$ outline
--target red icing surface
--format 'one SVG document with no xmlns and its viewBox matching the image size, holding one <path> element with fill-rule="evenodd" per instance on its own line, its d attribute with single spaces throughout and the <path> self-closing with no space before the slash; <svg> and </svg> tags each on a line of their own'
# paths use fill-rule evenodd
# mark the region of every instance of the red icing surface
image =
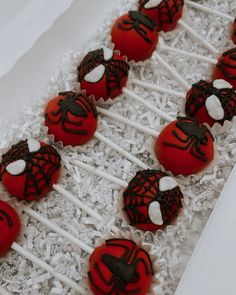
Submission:
<svg viewBox="0 0 236 295">
<path fill-rule="evenodd" d="M 97 122 L 98 118 L 96 108 L 94 102 L 90 99 L 83 95 L 71 92 L 65 93 L 60 94 L 51 100 L 48 104 L 45 111 L 45 124 L 48 128 L 48 133 L 54 135 L 56 141 L 62 141 L 64 145 L 71 145 L 73 146 L 82 145 L 88 141 L 92 138 L 97 128 Z M 68 106 L 62 109 L 62 105 L 66 103 L 68 101 Z M 71 96 L 73 100 L 70 100 Z M 66 117 L 63 119 L 64 115 Z"/>
<path fill-rule="evenodd" d="M 214 157 L 214 149 L 213 138 L 209 130 L 202 125 L 195 122 L 190 119 L 183 119 L 174 121 L 167 125 L 162 131 L 156 141 L 155 148 L 156 155 L 159 161 L 164 167 L 167 171 L 171 171 L 175 175 L 181 174 L 186 176 L 187 175 L 194 174 L 202 170 L 208 166 Z M 183 132 L 176 124 L 184 124 L 185 132 Z M 200 148 L 199 153 L 197 150 L 197 143 Z M 181 138 L 183 140 L 181 142 L 177 137 Z M 168 146 L 170 145 L 176 145 L 174 146 Z M 180 149 L 181 146 L 184 149 Z M 191 149 L 192 151 L 194 154 L 191 153 Z"/>
<path fill-rule="evenodd" d="M 234 48 L 227 51 L 220 57 L 213 73 L 213 80 L 218 79 L 223 79 L 232 84 L 235 89 L 236 87 L 236 48 Z"/>
<path fill-rule="evenodd" d="M 155 7 L 151 8 L 148 8 L 148 9 L 144 7 L 148 0 L 140 0 L 139 2 L 140 6 L 139 7 L 140 11 L 148 16 L 153 19 L 156 23 L 159 30 L 165 32 L 173 30 L 177 24 L 178 20 L 182 17 L 184 1 L 182 0 L 163 0 L 160 4 Z"/>
<path fill-rule="evenodd" d="M 17 238 L 20 232 L 21 224 L 20 226 L 20 221 L 18 216 L 14 209 L 9 205 L 6 203 L 2 201 L 0 201 L 0 256 L 4 255 L 11 247 L 13 243 Z"/>
<path fill-rule="evenodd" d="M 235 45 L 236 43 L 236 18 L 233 24 L 232 38 L 232 39 Z"/>
<path fill-rule="evenodd" d="M 140 30 L 138 31 L 133 27 L 132 23 L 134 23 L 129 14 L 129 12 L 116 20 L 111 32 L 112 41 L 115 45 L 115 49 L 120 51 L 122 55 L 127 56 L 128 60 L 141 61 L 148 59 L 156 48 L 158 40 L 158 32 L 155 25 L 153 29 L 150 29 L 146 26 L 140 23 Z M 140 33 L 143 29 L 147 33 L 144 33 L 145 37 L 150 40 L 148 43 Z M 121 26 L 125 29 L 121 29 L 120 25 Z M 150 18 L 149 20 L 154 24 Z"/>
<path fill-rule="evenodd" d="M 120 295 L 134 294 L 145 295 L 149 289 L 151 284 L 153 272 L 152 263 L 148 254 L 146 251 L 136 245 L 133 241 L 124 239 L 114 239 L 110 240 L 107 240 L 106 243 L 96 248 L 90 257 L 89 262 L 89 272 L 88 274 L 90 287 L 95 295 L 102 295 L 106 294 L 113 295 L 119 294 Z M 107 259 L 103 255 L 108 255 L 112 256 L 113 263 L 110 262 L 106 264 Z M 118 275 L 115 276 L 113 271 L 116 269 Z M 124 276 L 122 279 L 119 275 Z M 125 276 L 126 280 L 123 280 Z"/>
<path fill-rule="evenodd" d="M 41 142 L 41 148 L 38 152 L 30 153 L 27 149 L 27 141 L 21 141 L 16 145 L 12 146 L 12 148 L 4 155 L 0 166 L 0 170 L 1 180 L 7 191 L 12 195 L 20 199 L 24 199 L 28 201 L 37 201 L 46 195 L 52 187 L 58 180 L 60 172 L 60 156 L 53 147 Z M 7 165 L 16 161 L 17 160 L 25 160 L 26 164 L 26 168 L 21 174 L 17 175 L 13 175 L 9 173 L 6 169 Z"/>
<path fill-rule="evenodd" d="M 213 87 L 213 82 L 203 81 L 205 80 L 201 80 L 197 83 L 193 84 L 192 88 L 187 92 L 186 99 L 185 112 L 188 117 L 192 117 L 202 123 L 208 123 L 211 127 L 217 122 L 223 124 L 225 120 L 231 120 L 236 114 L 236 94 L 234 89 L 221 89 L 219 90 Z M 216 95 L 220 99 L 222 108 L 223 108 L 225 114 L 223 120 L 216 120 L 211 117 L 208 112 L 205 103 L 208 97 L 212 95 Z"/>
<path fill-rule="evenodd" d="M 139 171 L 136 175 L 130 182 L 123 195 L 124 199 L 124 210 L 126 213 L 131 224 L 139 229 L 147 231 L 148 230 L 152 231 L 162 229 L 167 225 L 173 223 L 178 215 L 182 207 L 181 199 L 183 196 L 179 187 L 178 186 L 170 190 L 162 192 L 159 188 L 159 182 L 162 177 L 169 176 L 165 173 L 157 170 L 147 170 L 143 171 Z M 148 210 L 150 205 L 153 202 L 159 202 L 163 221 L 163 225 L 154 224 L 150 219 Z"/>
<path fill-rule="evenodd" d="M 82 90 L 86 90 L 87 96 L 94 96 L 96 101 L 102 98 L 106 101 L 107 99 L 111 98 L 113 99 L 122 94 L 122 89 L 126 86 L 128 78 L 129 66 L 121 56 L 117 53 L 113 53 L 113 57 L 109 60 L 105 61 L 103 57 L 103 49 L 99 49 L 90 52 L 87 54 L 81 63 L 78 68 L 78 80 L 80 83 Z M 85 80 L 84 78 L 88 73 L 101 64 L 105 66 L 106 70 L 102 78 L 97 82 L 92 83 Z"/>
</svg>

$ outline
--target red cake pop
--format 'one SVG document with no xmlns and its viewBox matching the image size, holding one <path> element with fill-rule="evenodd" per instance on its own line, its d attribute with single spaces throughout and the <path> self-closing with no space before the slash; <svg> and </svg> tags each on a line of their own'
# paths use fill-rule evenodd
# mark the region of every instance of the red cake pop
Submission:
<svg viewBox="0 0 236 295">
<path fill-rule="evenodd" d="M 236 87 L 236 47 L 225 52 L 219 59 L 217 64 L 216 65 L 213 75 L 213 80 L 219 79 L 223 79 L 232 84 L 235 89 Z"/>
<path fill-rule="evenodd" d="M 231 120 L 236 114 L 236 93 L 234 88 L 229 83 L 224 80 L 216 80 L 212 82 L 201 80 L 197 83 L 193 84 L 191 89 L 188 92 L 186 97 L 187 99 L 185 107 L 185 111 L 188 117 L 193 117 L 201 123 L 208 123 L 211 127 L 217 122 L 223 124 L 225 120 Z"/>
<path fill-rule="evenodd" d="M 60 163 L 61 157 L 53 147 L 42 142 L 39 142 L 33 139 L 29 139 L 27 140 L 23 140 L 12 146 L 8 152 L 2 156 L 2 160 L 0 164 L 0 176 L 3 184 L 9 193 L 20 199 L 30 201 L 34 200 L 38 201 L 40 198 L 44 197 L 47 193 L 57 181 L 60 173 Z"/>
<path fill-rule="evenodd" d="M 117 294 L 122 295 L 130 294 L 131 295 L 137 294 L 142 295 L 146 295 L 151 285 L 152 277 L 154 273 L 150 257 L 145 250 L 137 246 L 135 242 L 125 239 L 111 239 L 95 249 L 89 259 L 89 268 L 88 277 L 90 286 L 95 295 L 102 295 L 106 294 L 115 295 Z"/>
<path fill-rule="evenodd" d="M 163 229 L 165 226 L 174 222 L 182 206 L 181 199 L 183 196 L 179 187 L 175 179 L 169 176 L 165 173 L 157 170 L 147 170 L 143 171 L 139 171 L 131 181 L 123 194 L 124 200 L 124 209 L 132 225 L 142 230 L 154 230 Z"/>
<path fill-rule="evenodd" d="M 184 0 L 140 0 L 139 3 L 139 10 L 146 15 L 153 19 L 156 23 L 159 30 L 162 31 L 166 32 L 174 29 L 174 28 L 177 24 L 178 20 L 182 17 L 184 2 Z"/>
<path fill-rule="evenodd" d="M 122 88 L 126 86 L 128 78 L 129 66 L 125 61 L 119 54 L 114 52 L 108 48 L 104 48 L 92 51 L 91 51 L 86 55 L 78 67 L 78 80 L 81 85 L 81 89 L 86 90 L 87 97 L 93 95 L 97 101 L 101 98 L 105 101 L 109 98 L 115 98 L 122 93 Z"/>
<path fill-rule="evenodd" d="M 181 174 L 186 176 L 187 175 L 194 174 L 202 170 L 207 167 L 214 157 L 214 147 L 213 142 L 214 140 L 208 128 L 192 118 L 186 118 L 178 117 L 177 119 L 166 126 L 162 131 L 157 139 L 155 149 L 156 155 L 159 161 L 164 168 L 176 175 Z"/>
<path fill-rule="evenodd" d="M 149 58 L 152 54 L 156 47 L 158 40 L 158 33 L 157 28 L 155 23 L 152 19 L 138 11 L 131 11 L 117 19 L 112 29 L 111 33 L 112 41 L 115 45 L 115 49 L 120 50 L 121 54 L 127 56 L 128 60 L 133 60 L 137 62 L 142 61 Z"/>
<path fill-rule="evenodd" d="M 0 201 L 0 256 L 4 255 L 11 247 L 13 243 L 19 235 L 21 226 L 19 218 L 17 214 L 13 208 L 9 205 L 6 203 L 2 201 Z"/>
<path fill-rule="evenodd" d="M 97 128 L 97 118 L 98 116 L 95 104 L 91 99 L 86 97 L 84 94 L 72 92 L 62 92 L 50 101 L 49 102 L 46 108 L 45 115 L 45 124 L 48 128 L 48 133 L 54 135 L 56 141 L 62 141 L 64 145 L 73 145 L 71 146 L 81 145 L 87 142 L 94 134 Z"/>
<path fill-rule="evenodd" d="M 236 17 L 233 24 L 232 38 L 233 43 L 234 42 L 235 45 L 236 43 Z"/>
</svg>

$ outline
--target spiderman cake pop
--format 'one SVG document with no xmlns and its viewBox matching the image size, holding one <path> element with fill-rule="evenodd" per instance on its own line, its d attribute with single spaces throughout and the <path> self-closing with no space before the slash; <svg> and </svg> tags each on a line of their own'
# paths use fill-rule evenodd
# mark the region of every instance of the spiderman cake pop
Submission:
<svg viewBox="0 0 236 295">
<path fill-rule="evenodd" d="M 4 255 L 11 247 L 13 243 L 19 235 L 21 226 L 19 218 L 17 214 L 13 208 L 9 205 L 6 203 L 2 201 L 0 201 L 0 256 Z"/>
<path fill-rule="evenodd" d="M 115 49 L 120 51 L 122 55 L 124 55 L 129 59 L 127 60 L 142 61 L 148 59 L 156 48 L 158 40 L 158 31 L 155 23 L 152 19 L 138 11 L 131 11 L 117 19 L 113 27 L 111 32 L 112 42 L 114 43 Z"/>
<path fill-rule="evenodd" d="M 136 243 L 131 240 L 123 239 L 111 239 L 105 241 L 105 243 L 95 249 L 89 259 L 89 273 L 88 271 L 89 284 L 92 290 L 95 295 L 102 295 L 106 294 L 115 295 L 115 294 L 124 295 L 128 294 L 132 295 L 136 294 L 143 295 L 147 294 L 152 281 L 152 277 L 154 273 L 151 259 L 148 253 L 142 248 L 136 245 Z"/>
<path fill-rule="evenodd" d="M 73 145 L 71 146 L 81 145 L 87 142 L 94 134 L 97 128 L 97 122 L 98 116 L 95 104 L 92 100 L 81 93 L 76 93 L 71 91 L 69 92 L 62 92 L 48 103 L 45 113 L 45 124 L 48 128 L 48 133 L 54 135 L 56 141 L 62 141 L 64 145 Z"/>
<path fill-rule="evenodd" d="M 234 42 L 235 45 L 236 43 L 236 17 L 233 24 L 232 38 L 233 43 Z"/>
<path fill-rule="evenodd" d="M 199 172 L 208 166 L 214 157 L 214 150 L 213 137 L 207 127 L 192 118 L 177 117 L 177 119 L 166 126 L 162 131 L 156 141 L 155 148 L 156 155 L 159 161 L 164 168 L 176 175 L 181 174 L 185 176 Z"/>
<path fill-rule="evenodd" d="M 197 83 L 193 84 L 191 89 L 188 92 L 186 97 L 187 99 L 185 106 L 185 111 L 187 116 L 195 118 L 197 120 L 201 123 L 208 123 L 211 127 L 217 122 L 222 125 L 225 120 L 231 120 L 236 114 L 236 94 L 235 90 L 232 85 L 224 80 L 216 80 L 212 82 L 201 80 Z"/>
<path fill-rule="evenodd" d="M 158 30 L 166 32 L 174 29 L 174 28 L 177 24 L 178 20 L 182 17 L 184 2 L 184 0 L 140 0 L 139 3 L 139 10 L 144 14 L 148 16 L 153 19 L 156 23 L 158 28 Z"/>
<path fill-rule="evenodd" d="M 223 53 L 223 54 L 219 59 L 216 65 L 215 69 L 213 73 L 213 80 L 219 79 L 223 79 L 232 84 L 235 89 L 236 87 L 236 47 L 234 48 L 229 50 Z"/>
<path fill-rule="evenodd" d="M 78 83 L 80 81 L 81 89 L 86 90 L 87 97 L 93 95 L 96 101 L 101 98 L 105 101 L 110 98 L 115 98 L 122 93 L 122 88 L 126 86 L 128 78 L 129 66 L 123 58 L 119 54 L 114 52 L 108 48 L 104 48 L 92 51 L 91 51 L 86 55 L 78 67 Z"/>
<path fill-rule="evenodd" d="M 2 156 L 2 160 L 0 164 L 0 176 L 3 184 L 9 193 L 20 199 L 23 199 L 29 201 L 35 200 L 36 201 L 45 196 L 47 193 L 57 181 L 60 173 L 60 163 L 61 157 L 53 147 L 42 142 L 39 142 L 34 139 L 29 139 L 27 140 L 23 140 L 12 146 L 8 152 Z"/>
<path fill-rule="evenodd" d="M 142 230 L 155 230 L 162 229 L 167 225 L 173 223 L 178 215 L 182 207 L 181 199 L 183 196 L 179 187 L 175 179 L 169 176 L 165 173 L 157 170 L 146 170 L 142 171 L 139 171 L 131 181 L 123 194 L 124 200 L 124 210 L 128 217 L 130 224 Z"/>
</svg>

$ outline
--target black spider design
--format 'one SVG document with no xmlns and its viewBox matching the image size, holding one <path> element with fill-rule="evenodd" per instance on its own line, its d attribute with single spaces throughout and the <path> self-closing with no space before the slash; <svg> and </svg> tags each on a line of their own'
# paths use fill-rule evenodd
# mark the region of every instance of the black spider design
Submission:
<svg viewBox="0 0 236 295">
<path fill-rule="evenodd" d="M 126 20 L 125 19 L 120 23 L 118 24 L 118 28 L 122 30 L 128 31 L 134 29 L 146 42 L 151 43 L 152 43 L 152 40 L 151 39 L 147 37 L 148 32 L 147 30 L 152 31 L 154 31 L 155 26 L 156 28 L 156 23 L 150 18 L 139 11 L 129 11 L 129 16 L 131 20 L 132 21 Z M 146 30 L 143 27 L 147 28 Z"/>
<path fill-rule="evenodd" d="M 234 75 L 234 72 L 236 68 L 236 48 L 233 48 L 225 52 L 219 60 L 216 66 L 219 70 L 221 70 L 224 75 L 228 78 L 234 80 L 236 80 L 236 75 Z M 223 59 L 226 57 L 227 57 L 233 62 L 227 62 Z M 232 72 L 229 71 L 232 70 Z"/>
<path fill-rule="evenodd" d="M 64 131 L 69 133 L 85 135 L 89 132 L 86 130 L 67 128 L 67 124 L 79 127 L 82 126 L 82 122 L 80 118 L 88 118 L 88 112 L 92 112 L 95 118 L 98 116 L 97 111 L 94 105 L 90 100 L 90 99 L 81 94 L 70 91 L 67 92 L 60 92 L 59 95 L 67 98 L 60 99 L 58 103 L 59 107 L 57 111 L 52 111 L 50 114 L 46 113 L 44 118 L 51 123 L 55 125 L 61 122 L 61 125 Z M 78 118 L 78 121 L 73 121 L 68 118 L 68 113 L 70 113 Z M 54 117 L 60 116 L 55 121 L 50 118 L 50 115 Z"/>
<path fill-rule="evenodd" d="M 139 171 L 135 176 L 130 182 L 127 188 L 123 194 L 124 200 L 124 210 L 128 216 L 131 226 L 139 223 L 152 224 L 152 222 L 148 215 L 143 213 L 141 209 L 143 206 L 148 207 L 152 202 L 157 201 L 160 205 L 164 223 L 163 222 L 163 226 L 169 224 L 172 217 L 178 215 L 178 209 L 182 207 L 181 199 L 183 196 L 179 187 L 175 187 L 174 189 L 163 192 L 159 190 L 159 182 L 162 177 L 167 176 L 167 174 L 161 171 L 157 170 L 146 170 L 142 171 Z"/>
<path fill-rule="evenodd" d="M 3 221 L 4 219 L 4 217 L 7 221 L 8 226 L 11 227 L 13 226 L 13 222 L 10 216 L 4 211 L 0 209 L 0 221 Z"/>
<path fill-rule="evenodd" d="M 208 160 L 206 156 L 205 157 L 205 152 L 201 150 L 201 146 L 207 146 L 208 142 L 208 138 L 207 134 L 211 136 L 212 140 L 213 138 L 210 132 L 207 128 L 206 126 L 202 125 L 197 121 L 192 118 L 186 117 L 178 117 L 178 122 L 176 123 L 176 127 L 177 127 L 188 137 L 185 139 L 181 138 L 178 133 L 174 130 L 173 129 L 172 134 L 181 142 L 185 144 L 183 146 L 175 144 L 168 142 L 164 142 L 164 145 L 177 148 L 179 149 L 186 150 L 190 147 L 190 153 L 198 159 L 202 161 L 207 162 Z"/>
<path fill-rule="evenodd" d="M 127 240 L 130 244 L 130 247 L 122 244 L 122 240 L 116 239 L 106 240 L 106 246 L 113 246 L 123 248 L 125 251 L 123 255 L 119 258 L 113 256 L 108 254 L 104 254 L 101 260 L 107 267 L 113 275 L 110 280 L 105 279 L 102 273 L 98 264 L 96 264 L 96 270 L 100 278 L 105 286 L 111 287 L 109 291 L 106 292 L 97 286 L 90 272 L 88 274 L 89 279 L 92 285 L 100 292 L 105 295 L 118 294 L 140 294 L 140 288 L 129 290 L 126 289 L 128 284 L 137 282 L 142 279 L 138 273 L 137 268 L 141 262 L 144 266 L 146 271 L 146 275 L 153 275 L 154 273 L 151 260 L 147 252 L 143 249 L 138 247 L 133 241 Z M 149 266 L 146 262 L 139 254 L 143 254 L 149 259 Z"/>
<path fill-rule="evenodd" d="M 105 69 L 106 79 L 107 84 L 106 86 L 108 95 L 109 94 L 110 94 L 113 89 L 120 89 L 122 88 L 121 83 L 124 76 L 128 77 L 128 73 L 130 68 L 127 62 L 126 62 L 122 60 L 117 60 L 113 58 L 109 60 L 108 61 L 104 59 L 104 50 L 102 49 L 96 49 L 98 50 L 91 51 L 87 54 L 83 60 L 78 68 L 78 82 L 82 82 L 87 74 L 95 68 L 100 65 L 104 65 Z"/>
</svg>

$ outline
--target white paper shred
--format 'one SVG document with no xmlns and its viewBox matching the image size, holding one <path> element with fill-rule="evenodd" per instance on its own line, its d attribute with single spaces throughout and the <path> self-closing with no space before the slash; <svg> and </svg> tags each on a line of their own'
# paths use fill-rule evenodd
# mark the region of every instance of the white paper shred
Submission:
<svg viewBox="0 0 236 295">
<path fill-rule="evenodd" d="M 190 256 L 236 160 L 236 119 L 230 129 L 217 135 L 215 141 L 218 157 L 212 171 L 207 171 L 201 179 L 193 177 L 178 179 L 187 203 L 176 224 L 167 227 L 165 231 L 159 231 L 155 233 L 137 231 L 127 225 L 126 221 L 121 218 L 119 200 L 123 188 L 73 166 L 73 160 L 78 159 L 126 181 L 130 180 L 139 169 L 132 163 L 104 144 L 95 139 L 81 147 L 68 147 L 63 149 L 60 144 L 56 145 L 64 162 L 64 169 L 61 177 L 60 184 L 104 217 L 104 222 L 99 224 L 92 218 L 56 192 L 50 193 L 48 197 L 39 202 L 28 205 L 61 227 L 91 246 L 95 245 L 98 239 L 112 227 L 113 223 L 122 230 L 126 229 L 152 245 L 152 250 L 159 259 L 159 268 L 158 279 L 160 283 L 155 289 L 157 295 L 173 295 Z M 0 186 L 1 198 L 10 202 L 18 210 L 22 220 L 22 232 L 18 242 L 57 270 L 80 284 L 90 294 L 87 283 L 88 254 L 83 251 L 24 213 L 22 215 L 21 204 L 8 196 L 2 186 Z M 42 124 L 44 105 L 53 94 L 63 90 L 75 89 L 76 69 L 82 52 L 66 52 L 50 80 L 48 88 L 37 95 L 32 105 L 24 110 L 21 121 L 10 126 L 1 120 L 0 143 L 1 153 L 9 146 L 23 138 L 32 137 L 51 143 L 52 137 L 48 137 Z M 15 252 L 11 250 L 6 256 L 0 258 L 0 284 L 14 294 L 32 295 L 61 294 L 76 294 L 71 289 Z M 153 150 L 154 139 L 125 125 L 100 116 L 98 131 L 152 167 L 158 167 Z M 232 44 L 228 33 L 229 23 L 224 19 L 195 10 L 185 6 L 184 20 L 221 52 Z M 162 57 L 171 65 L 191 84 L 201 79 L 211 79 L 212 65 L 173 53 L 161 52 Z M 127 97 L 124 97 L 111 106 L 111 110 L 142 124 L 160 131 L 166 122 Z M 153 58 L 141 64 L 132 67 L 132 74 L 137 78 L 155 83 L 164 87 L 183 92 L 182 88 L 161 65 L 155 64 Z M 95 35 L 86 45 L 85 51 L 108 45 L 110 41 L 109 34 L 112 24 L 117 17 L 136 5 L 137 1 L 122 0 L 121 5 L 108 15 Z M 146 90 L 138 86 L 129 86 L 133 91 L 167 112 L 171 116 L 175 117 L 181 110 L 184 100 L 179 98 Z M 167 45 L 212 57 L 207 50 L 190 38 L 182 29 L 177 27 L 174 31 L 162 35 Z M 205 0 L 200 3 L 232 15 L 236 15 L 236 7 L 235 0 Z"/>
</svg>

